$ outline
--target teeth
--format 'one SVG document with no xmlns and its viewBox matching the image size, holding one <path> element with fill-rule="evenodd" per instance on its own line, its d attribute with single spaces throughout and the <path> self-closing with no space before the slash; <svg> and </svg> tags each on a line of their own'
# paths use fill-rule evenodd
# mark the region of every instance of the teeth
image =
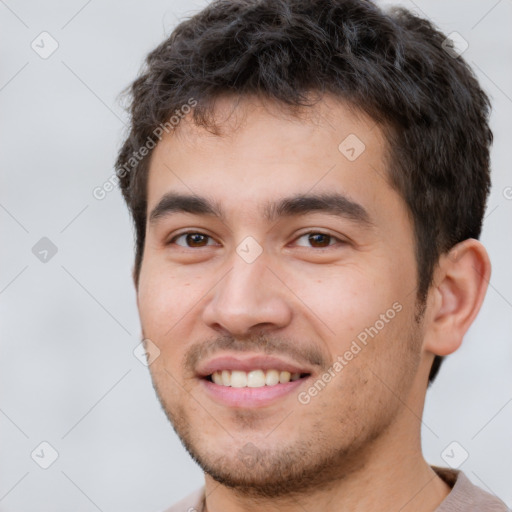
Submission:
<svg viewBox="0 0 512 512">
<path fill-rule="evenodd" d="M 291 373 L 287 371 L 282 371 L 280 372 L 279 381 L 281 383 L 286 383 L 290 381 Z"/>
<path fill-rule="evenodd" d="M 300 373 L 291 373 L 287 371 L 280 371 L 272 369 L 265 371 L 258 369 L 247 372 L 236 370 L 231 371 L 227 370 L 217 371 L 212 374 L 212 379 L 215 384 L 238 388 L 249 387 L 256 388 L 265 386 L 273 386 L 280 383 L 282 384 L 300 379 Z"/>
<path fill-rule="evenodd" d="M 247 385 L 247 373 L 243 371 L 232 371 L 231 374 L 231 384 L 230 382 L 231 387 L 239 388 L 246 387 Z"/>
<path fill-rule="evenodd" d="M 247 373 L 247 386 L 250 387 L 260 387 L 265 386 L 266 382 L 265 373 L 261 370 L 255 370 Z"/>
<path fill-rule="evenodd" d="M 268 370 L 266 374 L 265 383 L 268 387 L 269 386 L 275 385 L 279 383 L 279 372 L 276 370 Z"/>
<path fill-rule="evenodd" d="M 222 380 L 221 384 L 225 386 L 230 386 L 231 384 L 231 372 L 230 372 L 227 370 L 223 370 L 222 373 Z"/>
</svg>

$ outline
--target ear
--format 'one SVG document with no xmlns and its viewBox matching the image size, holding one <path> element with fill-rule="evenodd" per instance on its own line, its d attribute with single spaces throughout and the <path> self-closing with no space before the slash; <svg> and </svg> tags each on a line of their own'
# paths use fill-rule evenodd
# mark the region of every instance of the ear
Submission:
<svg viewBox="0 0 512 512">
<path fill-rule="evenodd" d="M 444 356 L 454 352 L 460 347 L 464 336 L 479 311 L 485 296 L 491 273 L 491 264 L 486 250 L 480 242 L 474 239 L 467 239 L 453 247 L 447 254 L 443 254 L 440 258 L 434 274 L 433 284 L 429 292 L 428 305 L 429 312 L 425 326 L 424 349 L 435 355 Z"/>
</svg>

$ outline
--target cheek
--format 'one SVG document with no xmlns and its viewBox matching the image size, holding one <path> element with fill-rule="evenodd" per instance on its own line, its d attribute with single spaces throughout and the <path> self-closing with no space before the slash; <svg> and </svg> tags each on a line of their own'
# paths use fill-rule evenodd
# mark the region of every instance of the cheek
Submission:
<svg viewBox="0 0 512 512">
<path fill-rule="evenodd" d="M 163 383 L 174 379 L 166 373 L 170 372 L 181 385 L 188 386 L 183 380 L 181 364 L 186 351 L 190 348 L 197 324 L 197 318 L 194 314 L 208 286 L 200 274 L 183 276 L 175 269 L 169 270 L 164 264 L 152 265 L 146 264 L 145 268 L 141 269 L 137 298 L 140 320 L 144 337 L 149 339 L 156 344 L 160 351 L 160 355 L 149 367 L 155 381 Z M 173 390 L 169 389 L 163 393 L 168 393 L 171 398 L 174 394 Z"/>
<path fill-rule="evenodd" d="M 137 296 L 137 300 L 140 318 L 144 332 L 147 337 L 155 336 L 160 337 L 171 334 L 169 332 L 185 313 L 190 311 L 198 301 L 201 296 L 201 291 L 198 280 L 192 276 L 182 277 L 177 271 L 171 272 L 164 264 L 146 260 L 143 265 L 141 271 Z"/>
<path fill-rule="evenodd" d="M 172 324 L 172 313 L 174 310 L 172 302 L 172 295 L 168 286 L 161 280 L 141 276 L 137 297 L 139 313 L 144 335 L 149 338 L 161 336 L 167 327 L 168 330 Z"/>
<path fill-rule="evenodd" d="M 333 354 L 345 349 L 356 336 L 366 328 L 373 326 L 381 314 L 385 313 L 392 305 L 398 295 L 389 282 L 385 282 L 380 275 L 356 268 L 348 267 L 335 267 L 326 274 L 319 277 L 319 273 L 309 276 L 302 275 L 300 282 L 296 282 L 297 295 L 301 300 L 301 307 L 308 316 L 318 325 L 322 326 L 322 334 L 325 338 L 330 340 L 331 350 Z"/>
<path fill-rule="evenodd" d="M 304 281 L 300 297 L 308 307 L 305 313 L 310 315 L 309 310 L 314 311 L 313 322 L 322 330 L 318 338 L 324 340 L 333 362 L 338 361 L 336 376 L 329 385 L 329 396 L 338 398 L 342 402 L 357 396 L 372 404 L 392 399 L 374 373 L 394 388 L 400 389 L 403 385 L 396 376 L 402 366 L 404 372 L 416 365 L 417 354 L 411 353 L 413 343 L 410 337 L 412 311 L 410 285 L 389 272 L 381 273 L 363 272 L 353 269 L 339 269 L 327 278 Z M 353 415 L 364 414 L 364 404 L 361 410 L 356 404 L 352 404 L 355 408 Z"/>
</svg>

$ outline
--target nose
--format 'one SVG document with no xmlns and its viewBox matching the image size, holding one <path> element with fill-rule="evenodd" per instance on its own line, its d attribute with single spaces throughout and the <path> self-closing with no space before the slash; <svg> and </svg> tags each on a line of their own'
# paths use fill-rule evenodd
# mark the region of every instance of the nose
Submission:
<svg viewBox="0 0 512 512">
<path fill-rule="evenodd" d="M 212 294 L 203 311 L 203 321 L 211 328 L 224 334 L 228 333 L 235 337 L 242 338 L 262 330 L 273 330 L 285 327 L 290 323 L 292 316 L 292 308 L 286 293 L 287 289 L 282 282 L 268 267 L 266 258 L 262 255 L 254 262 L 248 263 L 234 253 L 231 267 L 220 281 L 213 287 Z"/>
</svg>

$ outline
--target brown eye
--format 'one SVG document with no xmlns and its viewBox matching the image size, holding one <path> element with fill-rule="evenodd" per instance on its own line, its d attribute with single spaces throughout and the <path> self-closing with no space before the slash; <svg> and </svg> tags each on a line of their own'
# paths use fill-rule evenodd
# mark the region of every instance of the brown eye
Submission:
<svg viewBox="0 0 512 512">
<path fill-rule="evenodd" d="M 170 244 L 175 243 L 181 247 L 196 248 L 205 247 L 209 245 L 208 241 L 212 238 L 207 235 L 202 233 L 194 232 L 186 232 L 188 233 L 183 233 L 173 238 L 170 242 Z M 184 240 L 184 243 L 179 243 L 176 241 L 180 240 Z"/>
<path fill-rule="evenodd" d="M 207 236 L 199 233 L 193 233 L 195 234 L 190 234 L 186 235 L 186 239 L 187 243 L 188 244 L 193 247 L 202 246 L 203 246 L 205 241 L 207 241 Z"/>
<path fill-rule="evenodd" d="M 305 243 L 297 243 L 297 245 L 303 246 L 311 248 L 316 248 L 320 249 L 335 246 L 337 241 L 339 245 L 340 244 L 344 243 L 339 239 L 327 233 L 317 232 L 309 232 L 301 235 L 297 240 L 305 239 Z"/>
<path fill-rule="evenodd" d="M 310 242 L 313 247 L 326 247 L 330 245 L 331 238 L 330 235 L 328 235 L 321 233 L 317 233 L 315 234 L 310 234 L 308 237 L 309 244 Z"/>
</svg>

